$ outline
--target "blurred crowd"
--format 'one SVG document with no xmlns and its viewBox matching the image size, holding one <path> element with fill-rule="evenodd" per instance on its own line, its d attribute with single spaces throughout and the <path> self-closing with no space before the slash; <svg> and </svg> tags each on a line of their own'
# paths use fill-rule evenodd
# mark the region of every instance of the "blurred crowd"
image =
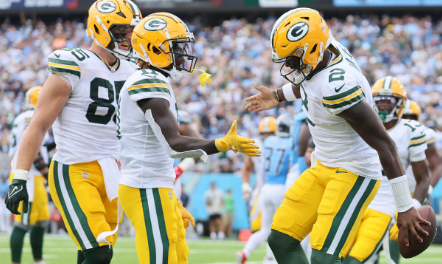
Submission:
<svg viewBox="0 0 442 264">
<path fill-rule="evenodd" d="M 199 84 L 197 73 L 191 75 L 185 74 L 183 79 L 174 87 L 180 109 L 189 112 L 194 122 L 204 137 L 213 138 L 225 135 L 234 119 L 238 120 L 240 134 L 251 137 L 258 137 L 258 122 L 266 115 L 277 115 L 284 112 L 297 113 L 300 109 L 299 103 L 286 103 L 276 109 L 258 114 L 245 112 L 244 107 L 244 98 L 255 93 L 253 82 L 275 88 L 282 86 L 286 82 L 279 75 L 279 65 L 272 64 L 269 43 L 269 36 L 276 17 L 269 17 L 265 19 L 259 18 L 251 23 L 245 19 L 230 19 L 215 27 L 206 27 L 198 18 L 187 22 L 191 31 L 195 32 L 198 59 L 197 67 L 212 74 L 211 82 L 204 87 Z M 396 77 L 405 85 L 411 98 L 419 102 L 424 112 L 422 122 L 428 126 L 442 130 L 442 99 L 440 94 L 442 90 L 442 20 L 433 20 L 431 16 L 419 18 L 408 15 L 402 17 L 376 16 L 361 17 L 348 15 L 345 19 L 332 18 L 327 20 L 335 38 L 350 50 L 370 83 L 388 74 Z M 43 84 L 48 75 L 47 57 L 53 50 L 65 47 L 72 48 L 88 48 L 92 41 L 85 35 L 85 21 L 66 21 L 59 19 L 53 23 L 45 23 L 37 19 L 27 19 L 22 15 L 20 25 L 13 25 L 6 19 L 0 26 L 0 140 L 3 154 L 8 151 L 10 129 L 14 118 L 21 112 L 24 106 L 24 94 L 31 86 Z M 242 156 L 229 152 L 214 157 L 205 165 L 198 165 L 195 170 L 207 172 L 238 172 L 242 165 Z M 5 166 L 6 159 L 2 158 L 1 172 L 7 173 Z"/>
</svg>

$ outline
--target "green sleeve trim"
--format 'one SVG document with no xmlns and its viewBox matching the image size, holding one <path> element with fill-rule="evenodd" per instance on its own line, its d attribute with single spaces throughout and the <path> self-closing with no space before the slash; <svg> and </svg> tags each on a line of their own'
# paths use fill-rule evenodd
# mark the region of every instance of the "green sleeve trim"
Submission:
<svg viewBox="0 0 442 264">
<path fill-rule="evenodd" d="M 412 141 L 424 138 L 426 135 L 427 134 L 423 134 L 423 135 L 411 138 L 411 142 Z"/>
<path fill-rule="evenodd" d="M 154 92 L 159 92 L 168 93 L 170 96 L 170 92 L 169 89 L 161 87 L 153 87 L 149 88 L 142 88 L 130 90 L 128 91 L 129 95 L 134 95 L 139 93 Z"/>
<path fill-rule="evenodd" d="M 49 62 L 60 64 L 62 64 L 72 66 L 77 66 L 77 67 L 79 66 L 76 62 L 72 61 L 57 59 L 53 58 L 49 58 Z"/>
<path fill-rule="evenodd" d="M 327 101 L 332 101 L 344 98 L 358 91 L 361 87 L 360 86 L 356 86 L 342 93 L 335 95 L 322 98 Z"/>
<path fill-rule="evenodd" d="M 77 78 L 81 78 L 81 72 L 79 71 L 67 69 L 61 68 L 50 66 L 49 65 L 49 70 L 52 71 L 59 73 L 68 73 L 74 75 L 79 77 Z"/>
<path fill-rule="evenodd" d="M 425 144 L 426 144 L 426 141 L 422 141 L 422 142 L 410 145 L 409 146 L 408 148 L 415 147 Z"/>
<path fill-rule="evenodd" d="M 323 103 L 323 106 L 330 109 L 336 109 L 341 108 L 359 101 L 363 99 L 365 97 L 364 93 L 361 93 L 356 96 L 346 101 L 340 102 L 342 103 L 334 104 L 329 104 Z"/>
<path fill-rule="evenodd" d="M 168 84 L 168 83 L 162 80 L 158 79 L 145 79 L 138 81 L 131 85 L 134 86 L 144 84 L 156 84 L 154 83 Z"/>
</svg>

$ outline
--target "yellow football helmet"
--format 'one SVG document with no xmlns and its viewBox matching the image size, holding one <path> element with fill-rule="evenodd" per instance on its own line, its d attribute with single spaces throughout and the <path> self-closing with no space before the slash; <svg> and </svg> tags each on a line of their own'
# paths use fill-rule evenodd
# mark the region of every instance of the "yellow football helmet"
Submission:
<svg viewBox="0 0 442 264">
<path fill-rule="evenodd" d="M 298 85 L 308 78 L 311 73 L 323 59 L 323 54 L 332 42 L 333 38 L 331 31 L 324 20 L 317 11 L 309 8 L 297 8 L 286 13 L 279 18 L 274 25 L 270 36 L 270 40 L 272 49 L 272 60 L 276 63 L 282 63 L 281 74 L 284 78 L 296 85 Z M 286 62 L 292 65 L 295 69 L 286 66 Z"/>
<path fill-rule="evenodd" d="M 396 78 L 389 76 L 387 76 L 382 78 L 375 83 L 372 88 L 372 93 L 375 104 L 375 110 L 385 124 L 395 119 L 400 120 L 403 114 L 404 110 L 405 103 L 407 99 L 407 93 L 401 82 Z"/>
<path fill-rule="evenodd" d="M 132 50 L 130 41 L 124 38 L 127 33 L 123 32 L 128 28 L 132 28 L 136 26 L 142 17 L 141 13 L 137 6 L 130 0 L 98 0 L 92 4 L 89 10 L 89 14 L 87 24 L 87 35 L 92 38 L 96 45 L 100 46 L 107 49 L 118 57 L 126 58 L 130 56 Z M 128 50 L 119 49 L 118 43 L 128 48 Z"/>
<path fill-rule="evenodd" d="M 273 117 L 266 117 L 261 120 L 261 121 L 258 128 L 260 133 L 262 134 L 267 133 L 272 133 L 276 131 L 276 119 Z"/>
<path fill-rule="evenodd" d="M 41 91 L 43 87 L 41 86 L 34 86 L 27 91 L 25 95 L 26 101 L 26 107 L 29 108 L 35 108 L 36 105 Z"/>
<path fill-rule="evenodd" d="M 405 104 L 403 113 L 404 119 L 406 115 L 410 117 L 405 119 L 412 119 L 420 122 L 420 116 L 422 112 L 422 111 L 419 105 L 415 101 L 408 99 L 407 99 L 405 103 Z"/>
<path fill-rule="evenodd" d="M 182 76 L 181 70 L 190 72 L 194 69 L 197 59 L 195 49 L 195 40 L 193 35 L 183 21 L 173 14 L 163 12 L 152 14 L 144 18 L 134 29 L 132 37 L 132 43 L 134 51 L 134 56 L 150 64 L 151 67 L 158 68 L 168 73 L 173 80 L 178 81 Z"/>
</svg>

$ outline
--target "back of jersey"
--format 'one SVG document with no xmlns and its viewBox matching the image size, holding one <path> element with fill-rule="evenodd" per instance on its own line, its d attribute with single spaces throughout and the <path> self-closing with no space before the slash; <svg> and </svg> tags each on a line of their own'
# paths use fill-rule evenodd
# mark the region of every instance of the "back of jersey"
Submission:
<svg viewBox="0 0 442 264">
<path fill-rule="evenodd" d="M 89 162 L 103 158 L 109 158 L 119 159 L 119 142 L 116 136 L 116 118 L 117 102 L 120 91 L 126 80 L 136 70 L 136 65 L 129 61 L 117 59 L 114 65 L 110 66 L 97 54 L 88 50 L 80 49 L 62 49 L 53 52 L 49 57 L 48 67 L 51 72 L 60 76 L 71 85 L 72 89 L 71 95 L 54 123 L 53 128 L 57 151 L 53 159 L 64 164 L 72 164 Z"/>
<path fill-rule="evenodd" d="M 292 138 L 288 137 L 283 138 L 283 137 L 271 136 L 264 139 L 264 159 L 265 157 L 264 165 L 266 184 L 280 184 L 284 185 L 285 183 L 288 172 L 290 159 L 290 151 L 292 147 Z"/>
</svg>

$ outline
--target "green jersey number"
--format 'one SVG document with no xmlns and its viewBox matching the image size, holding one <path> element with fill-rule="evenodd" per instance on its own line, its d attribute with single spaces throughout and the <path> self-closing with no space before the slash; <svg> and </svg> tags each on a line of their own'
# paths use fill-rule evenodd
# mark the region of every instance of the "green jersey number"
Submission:
<svg viewBox="0 0 442 264">
<path fill-rule="evenodd" d="M 64 48 L 61 50 L 70 51 L 71 51 L 71 55 L 72 54 L 80 61 L 82 61 L 89 57 L 89 55 L 81 49 L 77 48 Z"/>
<path fill-rule="evenodd" d="M 337 68 L 334 69 L 330 71 L 329 79 L 329 83 L 335 81 L 344 80 L 344 78 L 345 70 Z"/>
<path fill-rule="evenodd" d="M 113 103 L 116 96 L 117 102 L 119 98 L 119 93 L 125 81 L 115 81 L 113 86 L 108 80 L 100 78 L 96 78 L 91 82 L 90 89 L 90 98 L 94 101 L 89 104 L 87 111 L 86 116 L 89 122 L 94 123 L 101 124 L 105 125 L 109 123 L 113 116 L 115 112 L 115 106 L 111 103 Z M 99 87 L 105 88 L 107 92 L 107 99 L 99 97 Z M 97 112 L 98 107 L 103 108 L 107 108 L 107 113 L 104 115 L 99 115 L 95 112 Z M 116 118 L 114 115 L 113 120 L 116 124 Z M 114 85 L 115 86 L 115 97 L 114 95 Z"/>
</svg>

